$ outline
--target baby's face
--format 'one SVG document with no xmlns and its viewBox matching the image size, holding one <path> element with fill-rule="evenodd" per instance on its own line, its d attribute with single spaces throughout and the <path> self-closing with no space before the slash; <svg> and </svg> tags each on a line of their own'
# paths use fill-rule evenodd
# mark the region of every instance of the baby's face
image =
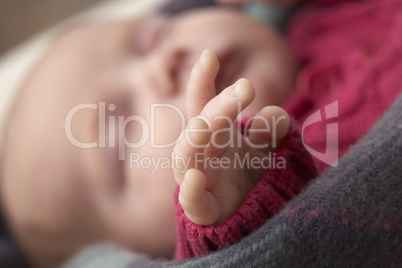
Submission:
<svg viewBox="0 0 402 268">
<path fill-rule="evenodd" d="M 172 162 L 171 154 L 174 143 L 184 126 L 186 85 L 192 66 L 205 48 L 215 51 L 222 65 L 216 83 L 217 94 L 240 77 L 249 78 L 256 90 L 256 99 L 244 112 L 250 115 L 270 104 L 280 104 L 288 97 L 294 77 L 295 68 L 283 43 L 272 29 L 238 12 L 216 9 L 189 13 L 173 18 L 89 25 L 78 28 L 60 38 L 26 83 L 12 112 L 6 133 L 5 145 L 1 163 L 1 192 L 6 211 L 16 234 L 22 245 L 36 261 L 45 256 L 49 263 L 59 261 L 78 248 L 89 243 L 106 240 L 114 240 L 132 249 L 160 256 L 171 256 L 175 243 L 175 227 L 173 193 L 176 186 L 170 166 Z"/>
</svg>

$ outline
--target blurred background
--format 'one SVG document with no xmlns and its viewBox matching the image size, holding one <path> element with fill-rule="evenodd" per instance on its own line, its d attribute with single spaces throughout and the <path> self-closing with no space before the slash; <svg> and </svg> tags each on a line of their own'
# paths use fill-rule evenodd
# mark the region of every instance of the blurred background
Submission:
<svg viewBox="0 0 402 268">
<path fill-rule="evenodd" d="M 0 0 L 0 56 L 9 50 L 14 46 L 22 42 L 42 30 L 52 25 L 77 13 L 89 8 L 94 5 L 104 2 L 106 0 Z M 137 0 L 129 0 L 133 2 Z"/>
</svg>

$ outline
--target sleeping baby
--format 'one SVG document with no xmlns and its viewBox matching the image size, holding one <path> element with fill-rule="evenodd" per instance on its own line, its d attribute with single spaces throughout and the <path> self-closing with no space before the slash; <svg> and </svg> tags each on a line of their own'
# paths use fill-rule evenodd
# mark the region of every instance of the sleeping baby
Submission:
<svg viewBox="0 0 402 268">
<path fill-rule="evenodd" d="M 203 255 L 236 242 L 257 228 L 274 215 L 316 175 L 315 165 L 303 146 L 296 127 L 285 111 L 278 107 L 291 95 L 297 68 L 283 40 L 274 29 L 255 19 L 234 9 L 210 8 L 191 11 L 172 17 L 153 17 L 132 21 L 93 23 L 77 27 L 60 36 L 24 84 L 8 120 L 1 159 L 1 195 L 4 214 L 13 237 L 29 262 L 36 267 L 53 267 L 88 245 L 106 241 L 112 241 L 134 251 L 157 257 L 182 259 Z"/>
</svg>

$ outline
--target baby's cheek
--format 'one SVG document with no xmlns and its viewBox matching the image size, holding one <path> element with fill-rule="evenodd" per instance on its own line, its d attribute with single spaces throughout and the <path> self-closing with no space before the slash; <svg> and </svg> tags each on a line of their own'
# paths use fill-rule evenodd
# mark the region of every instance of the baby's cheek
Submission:
<svg viewBox="0 0 402 268">
<path fill-rule="evenodd" d="M 127 191 L 128 195 L 126 201 L 124 213 L 132 223 L 124 225 L 125 232 L 131 236 L 129 240 L 124 244 L 129 244 L 133 250 L 144 252 L 152 256 L 163 257 L 172 257 L 173 252 L 175 247 L 176 239 L 175 212 L 173 194 L 176 186 L 171 169 L 162 162 L 167 159 L 167 155 L 164 153 L 157 154 L 151 151 L 140 151 L 139 153 L 144 161 L 144 163 L 152 158 L 156 166 L 151 169 L 145 170 L 141 170 L 141 166 L 135 168 L 137 169 L 131 180 L 131 185 L 134 186 Z M 119 214 L 122 216 L 122 209 Z"/>
</svg>

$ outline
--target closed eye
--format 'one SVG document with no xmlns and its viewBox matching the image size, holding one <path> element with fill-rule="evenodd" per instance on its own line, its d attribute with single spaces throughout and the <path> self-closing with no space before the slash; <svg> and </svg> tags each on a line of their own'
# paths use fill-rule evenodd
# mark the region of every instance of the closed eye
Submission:
<svg viewBox="0 0 402 268">
<path fill-rule="evenodd" d="M 139 36 L 137 40 L 139 47 L 141 54 L 148 53 L 160 45 L 169 33 L 172 27 L 171 28 L 170 18 L 166 17 L 159 16 L 148 20 L 144 22 L 144 24 L 140 30 Z"/>
</svg>

